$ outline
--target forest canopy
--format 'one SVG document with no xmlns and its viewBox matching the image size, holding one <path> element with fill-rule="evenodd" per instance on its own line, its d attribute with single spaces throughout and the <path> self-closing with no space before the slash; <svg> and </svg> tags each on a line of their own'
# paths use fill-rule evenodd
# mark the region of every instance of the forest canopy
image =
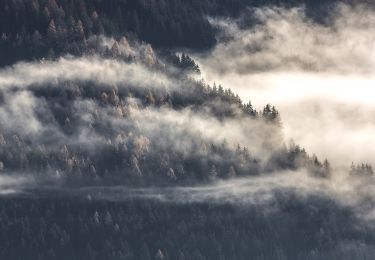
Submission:
<svg viewBox="0 0 375 260">
<path fill-rule="evenodd" d="M 69 0 L 3 0 L 0 9 L 0 58 L 1 64 L 10 64 L 20 59 L 30 59 L 69 53 L 76 55 L 86 51 L 86 41 L 90 36 L 102 34 L 118 38 L 124 35 L 128 35 L 149 43 L 158 48 L 188 48 L 200 50 L 211 48 L 215 45 L 217 29 L 208 21 L 208 16 L 227 16 L 236 17 L 248 6 L 259 7 L 265 5 L 297 6 L 303 3 L 307 5 L 312 17 L 321 17 L 321 11 L 327 11 L 335 1 L 287 0 L 282 1 L 278 0 L 259 1 L 253 0 L 220 0 L 184 1 L 172 0 L 150 1 L 112 0 L 103 1 L 99 0 Z"/>
<path fill-rule="evenodd" d="M 0 240 L 0 259 L 77 260 L 104 260 L 156 259 L 160 260 L 307 259 L 372 259 L 375 253 L 373 200 L 375 196 L 373 168 L 370 163 L 358 161 L 339 169 L 326 157 L 329 153 L 315 154 L 294 141 L 286 139 L 285 113 L 276 102 L 265 102 L 258 106 L 237 91 L 249 86 L 237 78 L 256 75 L 258 84 L 271 75 L 284 73 L 285 64 L 295 74 L 300 67 L 312 69 L 315 61 L 321 57 L 335 56 L 329 50 L 313 58 L 309 48 L 306 55 L 300 55 L 289 46 L 303 45 L 297 40 L 274 55 L 267 55 L 288 40 L 290 30 L 299 24 L 283 20 L 283 13 L 291 8 L 291 21 L 303 22 L 300 32 L 306 32 L 306 41 L 313 39 L 313 47 L 331 43 L 331 39 L 320 41 L 308 34 L 325 31 L 323 36 L 333 34 L 329 24 L 335 13 L 336 0 L 33 0 L 1 0 L 0 7 Z M 216 68 L 219 74 L 230 75 L 233 82 L 230 88 L 219 82 L 205 80 L 206 64 L 199 61 L 218 52 L 222 53 L 210 62 Z M 298 125 L 307 137 L 315 132 L 303 120 L 321 112 L 317 105 L 312 112 L 304 113 Z M 281 26 L 278 19 L 267 25 L 267 15 L 281 14 Z M 235 41 L 247 33 L 255 41 Z M 264 25 L 253 15 L 258 10 Z M 290 73 L 281 82 L 288 86 Z M 301 101 L 295 108 L 296 113 L 304 105 Z M 232 33 L 225 34 L 220 22 Z M 281 89 L 286 97 L 295 94 Z M 338 144 L 331 150 L 338 151 L 342 147 Z M 247 71 L 254 63 L 257 70 Z M 331 58 L 324 62 L 332 67 Z M 306 79 L 295 85 L 300 88 Z M 322 142 L 330 141 L 319 136 Z"/>
</svg>

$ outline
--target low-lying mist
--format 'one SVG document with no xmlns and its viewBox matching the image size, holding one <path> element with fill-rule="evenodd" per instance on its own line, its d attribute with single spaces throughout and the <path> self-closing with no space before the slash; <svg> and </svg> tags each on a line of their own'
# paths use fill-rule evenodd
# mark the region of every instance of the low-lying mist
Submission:
<svg viewBox="0 0 375 260">
<path fill-rule="evenodd" d="M 112 92 L 121 92 L 121 88 L 130 87 L 144 91 L 152 91 L 183 92 L 182 88 L 190 88 L 178 81 L 141 64 L 127 63 L 114 59 L 104 59 L 97 56 L 78 58 L 67 57 L 54 61 L 50 61 L 30 63 L 18 63 L 11 67 L 0 70 L 0 87 L 2 98 L 2 103 L 0 107 L 0 133 L 7 133 L 16 134 L 23 138 L 29 138 L 35 143 L 41 143 L 46 144 L 46 139 L 51 144 L 56 147 L 73 143 L 90 144 L 95 147 L 108 141 L 96 134 L 92 126 L 98 120 L 110 126 L 112 131 L 120 132 L 133 127 L 152 140 L 158 139 L 162 145 L 174 147 L 176 151 L 183 151 L 192 152 L 192 143 L 200 139 L 219 144 L 225 141 L 229 143 L 233 149 L 239 144 L 244 145 L 249 148 L 250 152 L 260 157 L 267 157 L 271 151 L 265 151 L 261 146 L 265 138 L 267 126 L 264 122 L 242 117 L 238 111 L 239 117 L 230 118 L 219 120 L 203 109 L 209 110 L 204 106 L 201 112 L 188 107 L 177 110 L 167 106 L 142 108 L 143 100 L 138 97 L 128 97 L 120 100 L 116 95 L 117 100 L 114 105 L 104 106 L 102 100 L 96 100 L 92 98 L 80 97 L 73 98 L 70 103 L 71 115 L 77 118 L 80 127 L 75 135 L 67 135 L 63 133 L 52 111 L 51 106 L 56 100 L 48 100 L 48 98 L 35 95 L 34 88 L 42 88 L 52 92 L 56 90 L 62 91 L 72 89 L 78 92 L 81 83 L 97 84 L 91 88 L 96 88 L 98 84 L 104 84 L 103 93 Z"/>
<path fill-rule="evenodd" d="M 375 54 L 373 43 L 375 37 L 371 30 L 375 26 L 374 12 L 366 6 L 360 5 L 354 6 L 339 5 L 331 14 L 326 25 L 317 24 L 307 18 L 303 8 L 284 9 L 273 7 L 247 10 L 241 19 L 234 21 L 226 19 L 211 19 L 223 32 L 222 40 L 210 54 L 195 55 L 201 66 L 203 77 L 209 82 L 215 82 L 231 88 L 240 95 L 243 100 L 251 100 L 256 108 L 265 103 L 271 103 L 280 109 L 286 142 L 293 139 L 308 150 L 327 158 L 337 167 L 348 167 L 353 160 L 355 163 L 366 162 L 374 163 L 375 141 L 374 131 L 375 127 L 375 92 L 374 88 Z M 246 20 L 258 21 L 255 26 L 246 26 Z"/>
<path fill-rule="evenodd" d="M 47 197 L 56 196 L 71 197 L 85 200 L 123 202 L 135 199 L 155 200 L 160 202 L 182 204 L 198 203 L 227 204 L 245 206 L 261 206 L 264 212 L 277 212 L 282 201 L 295 197 L 308 203 L 310 199 L 319 198 L 328 200 L 355 213 L 358 218 L 371 224 L 375 219 L 375 213 L 373 209 L 375 180 L 355 177 L 344 174 L 339 174 L 330 179 L 318 178 L 312 176 L 305 170 L 298 171 L 284 171 L 247 178 L 240 178 L 228 180 L 219 180 L 210 184 L 182 187 L 164 187 L 132 188 L 120 185 L 101 185 L 71 188 L 62 186 L 49 180 L 48 184 L 38 181 L 32 181 L 27 177 L 1 177 L 0 182 L 0 195 L 5 196 L 17 194 L 23 194 L 27 196 Z"/>
<path fill-rule="evenodd" d="M 167 88 L 173 85 L 167 77 L 162 74 L 152 70 L 141 63 L 125 63 L 118 60 L 91 55 L 86 57 L 62 57 L 54 61 L 28 62 L 21 62 L 1 70 L 0 73 L 0 87 L 2 90 L 13 87 L 20 87 L 24 88 L 36 84 L 50 84 L 55 86 L 64 81 L 90 81 L 105 84 L 113 85 L 126 82 L 126 84 L 149 89 L 160 88 Z"/>
</svg>

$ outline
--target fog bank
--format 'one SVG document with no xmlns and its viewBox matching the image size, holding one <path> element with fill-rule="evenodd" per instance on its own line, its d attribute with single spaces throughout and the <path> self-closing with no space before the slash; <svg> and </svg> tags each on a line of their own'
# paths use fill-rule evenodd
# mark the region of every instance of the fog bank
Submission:
<svg viewBox="0 0 375 260">
<path fill-rule="evenodd" d="M 328 158 L 336 166 L 348 167 L 352 161 L 357 162 L 365 161 L 375 163 L 373 155 L 375 151 L 375 122 L 374 118 L 375 112 L 375 51 L 373 45 L 375 38 L 372 29 L 375 25 L 374 12 L 365 6 L 350 7 L 339 4 L 334 12 L 329 26 L 317 25 L 305 16 L 303 8 L 284 9 L 278 8 L 250 9 L 246 13 L 259 23 L 252 27 L 238 27 L 242 20 L 236 21 L 217 19 L 211 19 L 222 31 L 224 36 L 222 40 L 210 54 L 196 55 L 203 72 L 203 77 L 210 83 L 214 81 L 232 89 L 239 94 L 244 101 L 250 100 L 259 109 L 265 103 L 272 103 L 281 111 L 286 142 L 293 139 L 309 151 Z"/>
</svg>

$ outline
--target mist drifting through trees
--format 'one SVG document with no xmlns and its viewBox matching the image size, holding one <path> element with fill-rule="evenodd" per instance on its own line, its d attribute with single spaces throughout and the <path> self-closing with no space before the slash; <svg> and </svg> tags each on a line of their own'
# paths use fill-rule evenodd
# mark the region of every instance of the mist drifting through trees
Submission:
<svg viewBox="0 0 375 260">
<path fill-rule="evenodd" d="M 0 259 L 114 259 L 278 259 L 372 259 L 375 252 L 374 178 L 372 165 L 374 161 L 374 64 L 373 45 L 374 5 L 365 1 L 299 1 L 215 0 L 211 1 L 147 0 L 5 0 L 0 3 L 0 239 Z"/>
</svg>

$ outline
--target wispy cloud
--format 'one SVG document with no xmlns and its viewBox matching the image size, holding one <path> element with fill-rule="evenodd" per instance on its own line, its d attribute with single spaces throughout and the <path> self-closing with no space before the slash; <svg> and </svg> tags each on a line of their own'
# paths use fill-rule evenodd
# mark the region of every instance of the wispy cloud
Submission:
<svg viewBox="0 0 375 260">
<path fill-rule="evenodd" d="M 139 87 L 151 89 L 158 88 L 166 88 L 174 86 L 170 79 L 161 73 L 154 71 L 139 63 L 128 63 L 113 59 L 106 59 L 95 56 L 83 57 L 78 58 L 68 57 L 62 57 L 55 61 L 45 61 L 29 63 L 20 62 L 10 67 L 0 70 L 0 88 L 4 90 L 11 87 L 27 87 L 36 84 L 43 84 L 47 83 L 53 85 L 57 85 L 63 81 L 90 81 L 109 85 L 123 83 L 125 82 L 129 86 Z"/>
<path fill-rule="evenodd" d="M 9 176 L 4 175 L 0 176 L 0 196 L 4 196 L 8 195 L 15 194 L 22 192 L 25 187 L 30 188 L 33 183 L 34 183 L 33 178 L 24 176 Z"/>
<path fill-rule="evenodd" d="M 208 63 L 210 69 L 216 69 L 223 73 L 229 73 L 234 72 L 242 74 L 276 71 L 297 71 L 336 72 L 345 73 L 349 72 L 368 73 L 374 72 L 375 62 L 375 54 L 373 50 L 373 43 L 375 36 L 371 33 L 371 29 L 375 23 L 373 12 L 365 6 L 350 7 L 345 5 L 337 5 L 331 24 L 327 26 L 314 23 L 305 16 L 303 8 L 296 8 L 288 9 L 273 7 L 249 9 L 247 15 L 251 15 L 257 24 L 247 29 L 241 29 L 235 21 L 211 19 L 212 23 L 222 28 L 224 34 L 231 39 L 218 45 L 213 51 Z"/>
<path fill-rule="evenodd" d="M 277 106 L 281 112 L 286 140 L 293 139 L 310 151 L 329 158 L 337 166 L 348 166 L 352 160 L 356 162 L 365 161 L 375 163 L 373 156 L 375 144 L 373 132 L 375 125 L 373 118 L 375 111 L 374 99 L 375 91 L 373 87 L 375 80 L 375 52 L 373 44 L 375 36 L 372 32 L 375 22 L 373 10 L 363 5 L 351 6 L 337 5 L 330 18 L 330 24 L 326 25 L 317 24 L 307 18 L 302 7 L 289 9 L 272 7 L 248 10 L 247 15 L 257 21 L 256 25 L 244 28 L 237 25 L 242 21 L 214 19 L 211 21 L 221 28 L 226 36 L 210 54 L 195 55 L 201 65 L 203 77 L 212 82 L 220 83 L 233 89 L 245 100 L 250 100 L 258 107 L 269 102 Z"/>
<path fill-rule="evenodd" d="M 349 209 L 365 222 L 372 223 L 375 219 L 375 213 L 372 207 L 374 200 L 374 194 L 375 181 L 368 178 L 364 178 L 352 177 L 345 174 L 336 175 L 333 179 L 324 179 L 312 177 L 307 171 L 286 171 L 254 177 L 242 178 L 220 181 L 207 185 L 200 185 L 192 187 L 135 188 L 131 188 L 124 186 L 97 186 L 69 189 L 57 187 L 59 191 L 67 196 L 73 196 L 84 197 L 91 200 L 126 201 L 130 199 L 143 199 L 154 200 L 162 202 L 182 204 L 191 203 L 230 204 L 244 206 L 261 206 L 265 212 L 278 210 L 279 202 L 296 196 L 301 200 L 308 202 L 311 198 L 317 197 L 327 199 L 341 206 Z M 54 187 L 48 186 L 44 191 L 54 191 Z"/>
</svg>

